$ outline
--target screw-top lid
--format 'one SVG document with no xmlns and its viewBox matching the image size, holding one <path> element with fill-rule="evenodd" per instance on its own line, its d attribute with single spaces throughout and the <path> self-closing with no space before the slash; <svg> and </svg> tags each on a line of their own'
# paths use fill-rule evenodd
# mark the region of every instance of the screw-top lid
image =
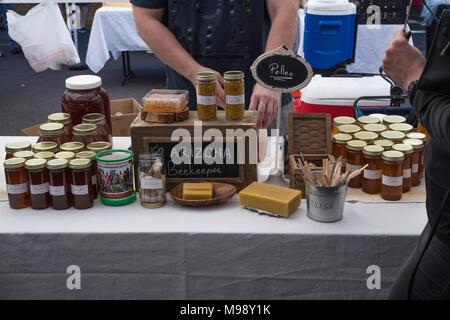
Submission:
<svg viewBox="0 0 450 320">
<path fill-rule="evenodd" d="M 6 153 L 11 154 L 16 153 L 14 152 L 20 151 L 31 150 L 31 143 L 29 142 L 24 141 L 20 141 L 18 142 L 11 142 L 6 145 L 5 148 Z"/>
<path fill-rule="evenodd" d="M 382 132 L 387 130 L 387 127 L 385 125 L 379 124 L 368 124 L 366 125 L 362 128 L 366 131 L 374 132 L 380 134 Z"/>
<path fill-rule="evenodd" d="M 395 142 L 396 141 L 402 141 L 407 136 L 403 133 L 398 131 L 394 131 L 390 130 L 391 131 L 385 131 L 381 133 L 381 137 L 384 139 L 390 140 Z"/>
<path fill-rule="evenodd" d="M 81 151 L 84 150 L 85 145 L 81 142 L 68 142 L 61 145 L 60 148 L 61 151 L 68 151 L 76 153 Z"/>
<path fill-rule="evenodd" d="M 40 152 L 45 151 L 57 152 L 58 148 L 58 147 L 57 143 L 50 141 L 46 141 L 48 142 L 43 142 L 37 143 L 34 145 L 33 146 L 33 151 L 36 153 Z"/>
<path fill-rule="evenodd" d="M 376 145 L 383 147 L 385 151 L 391 150 L 391 149 L 394 144 L 395 143 L 389 140 L 381 139 L 383 140 L 377 140 L 373 143 Z"/>
<path fill-rule="evenodd" d="M 385 151 L 383 147 L 375 145 L 368 145 L 363 148 L 363 153 L 367 155 L 376 156 L 380 156 Z"/>
<path fill-rule="evenodd" d="M 382 155 L 382 159 L 383 159 L 387 161 L 394 161 L 392 162 L 403 161 L 404 159 L 404 155 L 403 153 L 399 151 L 392 150 L 390 151 L 385 151 Z"/>
<path fill-rule="evenodd" d="M 51 123 L 46 123 L 41 125 L 40 128 L 40 135 L 43 136 L 52 136 L 59 135 L 64 133 L 64 126 L 62 123 L 58 123 L 50 122 Z"/>
<path fill-rule="evenodd" d="M 337 143 L 341 144 L 345 144 L 349 141 L 353 139 L 351 135 L 347 134 L 336 134 L 333 136 L 333 140 Z"/>
<path fill-rule="evenodd" d="M 420 149 L 422 148 L 424 144 L 423 141 L 416 139 L 405 139 L 404 141 L 403 139 L 403 144 L 407 144 L 412 146 L 415 149 Z"/>
<path fill-rule="evenodd" d="M 377 133 L 365 131 L 361 131 L 354 134 L 354 138 L 358 140 L 369 142 L 367 141 L 373 141 L 377 139 L 378 139 L 379 135 Z"/>
<path fill-rule="evenodd" d="M 357 132 L 361 131 L 361 129 L 359 126 L 355 125 L 342 125 L 338 127 L 338 132 L 340 133 L 353 135 L 354 134 Z"/>
<path fill-rule="evenodd" d="M 74 90 L 87 90 L 97 88 L 101 86 L 102 85 L 102 81 L 100 77 L 99 76 L 91 75 L 80 75 L 78 76 L 74 76 L 66 79 L 65 83 L 66 87 L 66 88 Z"/>
<path fill-rule="evenodd" d="M 47 162 L 47 168 L 50 169 L 62 169 L 67 167 L 68 165 L 68 160 L 66 159 L 52 159 Z"/>
<path fill-rule="evenodd" d="M 67 159 L 69 161 L 75 158 L 75 153 L 70 151 L 62 151 L 55 154 L 55 156 L 56 159 Z"/>
<path fill-rule="evenodd" d="M 409 154 L 413 153 L 413 147 L 411 145 L 405 144 L 396 144 L 392 146 L 392 149 L 396 151 L 399 151 L 405 154 Z"/>
<path fill-rule="evenodd" d="M 369 116 L 362 116 L 358 118 L 358 123 L 361 127 L 362 126 L 369 124 L 380 124 L 380 119 L 375 117 Z"/>
<path fill-rule="evenodd" d="M 88 159 L 92 161 L 93 160 L 95 160 L 96 153 L 92 151 L 84 151 L 77 153 L 76 156 L 78 158 Z"/>
<path fill-rule="evenodd" d="M 338 116 L 340 117 L 335 117 L 333 121 L 333 126 L 337 128 L 338 127 L 344 125 L 355 124 L 356 122 L 356 120 L 354 118 L 345 116 Z"/>
<path fill-rule="evenodd" d="M 383 118 L 383 123 L 387 125 L 390 125 L 396 123 L 404 123 L 406 122 L 406 118 L 401 116 L 395 115 L 389 115 Z"/>
<path fill-rule="evenodd" d="M 23 167 L 26 160 L 27 159 L 22 158 L 18 158 L 14 157 L 15 158 L 11 158 L 4 161 L 4 168 L 7 169 L 14 169 Z"/>
<path fill-rule="evenodd" d="M 111 143 L 104 141 L 100 141 L 96 142 L 93 142 L 89 144 L 88 143 L 87 150 L 97 153 L 107 150 L 111 149 L 112 147 Z"/>
<path fill-rule="evenodd" d="M 106 122 L 106 118 L 104 114 L 98 113 L 89 113 L 91 114 L 87 114 L 82 117 L 82 123 L 85 124 L 90 124 L 101 125 L 105 123 Z"/>
<path fill-rule="evenodd" d="M 201 81 L 211 81 L 216 80 L 216 74 L 213 72 L 205 71 L 207 72 L 200 72 L 196 74 L 196 80 Z"/>
<path fill-rule="evenodd" d="M 44 168 L 46 165 L 47 160 L 45 159 L 39 158 L 35 158 L 33 159 L 27 160 L 25 163 L 25 168 L 28 169 L 37 169 Z"/>
<path fill-rule="evenodd" d="M 425 134 L 418 132 L 412 132 L 410 133 L 409 133 L 405 136 L 409 139 L 417 139 L 422 141 L 425 142 L 426 140 L 427 139 Z"/>
<path fill-rule="evenodd" d="M 73 134 L 76 136 L 84 136 L 95 135 L 97 131 L 97 126 L 94 124 L 88 124 L 84 123 L 86 124 L 80 124 L 73 127 Z"/>
<path fill-rule="evenodd" d="M 26 150 L 24 151 L 19 151 L 14 153 L 13 156 L 17 158 L 23 158 L 27 160 L 28 160 L 34 157 L 34 152 L 32 151 Z"/>
<path fill-rule="evenodd" d="M 391 124 L 389 127 L 390 130 L 402 132 L 406 134 L 411 132 L 414 129 L 412 125 L 405 123 L 393 123 L 395 124 Z"/>
<path fill-rule="evenodd" d="M 366 145 L 367 147 L 367 143 L 363 141 L 357 140 L 353 140 L 348 142 L 347 143 L 347 149 L 353 150 L 356 151 L 362 150 Z"/>
<path fill-rule="evenodd" d="M 224 80 L 240 80 L 244 78 L 244 72 L 240 71 L 228 71 L 224 73 Z"/>
<path fill-rule="evenodd" d="M 80 169 L 89 168 L 91 163 L 92 162 L 88 159 L 75 158 L 77 159 L 70 160 L 69 163 L 69 167 L 72 169 Z"/>
<path fill-rule="evenodd" d="M 70 114 L 66 113 L 53 113 L 48 116 L 48 122 L 51 123 L 58 123 L 67 124 L 71 123 L 71 118 Z"/>
<path fill-rule="evenodd" d="M 53 152 L 47 151 L 42 151 L 44 152 L 39 152 L 34 154 L 34 158 L 41 159 L 49 160 L 54 158 L 55 154 Z"/>
</svg>

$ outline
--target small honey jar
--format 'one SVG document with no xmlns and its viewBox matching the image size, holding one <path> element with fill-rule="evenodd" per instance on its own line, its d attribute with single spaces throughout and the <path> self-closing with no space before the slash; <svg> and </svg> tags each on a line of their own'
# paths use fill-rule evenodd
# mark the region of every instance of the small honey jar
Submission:
<svg viewBox="0 0 450 320">
<path fill-rule="evenodd" d="M 395 123 L 389 126 L 389 128 L 390 130 L 397 131 L 404 133 L 405 135 L 413 131 L 414 127 L 412 125 L 405 123 Z"/>
<path fill-rule="evenodd" d="M 345 134 L 337 134 L 333 136 L 333 149 L 332 153 L 335 158 L 337 159 L 341 157 L 342 157 L 342 169 L 344 172 L 346 167 L 347 149 L 347 142 L 351 141 L 353 139 L 351 135 Z"/>
<path fill-rule="evenodd" d="M 366 142 L 357 140 L 352 140 L 347 143 L 347 163 L 346 165 L 350 172 L 351 173 L 358 170 L 362 168 L 363 162 L 363 148 L 368 145 Z M 351 180 L 348 186 L 351 188 L 361 188 L 362 179 L 362 175 L 360 174 Z"/>
<path fill-rule="evenodd" d="M 364 141 L 369 145 L 373 144 L 375 140 L 377 140 L 379 136 L 377 133 L 365 131 L 361 131 L 354 134 L 354 138 L 361 141 Z"/>
<path fill-rule="evenodd" d="M 393 144 L 400 143 L 406 138 L 406 135 L 403 133 L 398 131 L 394 131 L 388 130 L 390 131 L 385 131 L 380 134 L 382 135 L 380 135 L 382 139 L 389 140 L 393 142 L 395 143 Z"/>
<path fill-rule="evenodd" d="M 413 148 L 411 145 L 403 144 L 395 144 L 392 148 L 393 150 L 402 152 L 404 154 L 405 158 L 403 164 L 403 190 L 402 188 L 403 193 L 406 193 L 410 191 L 412 183 L 411 179 L 412 175 L 412 160 Z"/>
<path fill-rule="evenodd" d="M 333 120 L 333 129 L 332 134 L 333 136 L 338 133 L 338 127 L 342 126 L 343 125 L 352 125 L 356 124 L 356 120 L 354 118 L 346 116 L 338 116 L 340 117 L 335 117 Z"/>
<path fill-rule="evenodd" d="M 369 116 L 362 116 L 358 118 L 358 124 L 362 129 L 365 125 L 372 124 L 380 124 L 380 119 L 379 119 L 375 117 Z"/>
<path fill-rule="evenodd" d="M 392 147 L 394 144 L 393 142 L 389 140 L 382 139 L 374 142 L 374 144 L 380 146 L 384 148 L 384 151 L 388 151 L 392 149 Z"/>
<path fill-rule="evenodd" d="M 363 127 L 364 131 L 373 132 L 378 134 L 379 135 L 383 132 L 387 130 L 387 128 L 385 125 L 379 124 L 368 124 Z"/>
<path fill-rule="evenodd" d="M 420 140 L 414 139 L 406 139 L 402 141 L 404 142 L 402 143 L 410 145 L 413 147 L 412 162 L 412 186 L 415 187 L 419 185 L 420 185 L 420 167 L 423 167 L 422 160 L 424 143 Z"/>
<path fill-rule="evenodd" d="M 388 127 L 393 124 L 396 123 L 404 123 L 406 122 L 406 118 L 401 116 L 395 115 L 389 115 L 383 118 L 383 124 L 387 126 Z"/>
<path fill-rule="evenodd" d="M 389 151 L 385 151 L 382 156 L 383 162 L 383 172 L 381 190 L 381 195 L 384 200 L 391 201 L 396 201 L 401 200 L 402 196 L 403 176 L 403 168 L 404 154 L 401 152 L 393 150 Z"/>
<path fill-rule="evenodd" d="M 344 134 L 348 134 L 352 136 L 354 136 L 354 134 L 361 131 L 361 128 L 357 125 L 343 125 L 338 127 L 338 133 Z"/>
<path fill-rule="evenodd" d="M 362 189 L 365 193 L 372 194 L 379 194 L 381 189 L 382 173 L 383 165 L 383 161 L 381 157 L 384 151 L 383 147 L 374 145 L 368 145 L 363 148 L 364 164 L 369 166 L 364 170 L 362 178 Z"/>
</svg>

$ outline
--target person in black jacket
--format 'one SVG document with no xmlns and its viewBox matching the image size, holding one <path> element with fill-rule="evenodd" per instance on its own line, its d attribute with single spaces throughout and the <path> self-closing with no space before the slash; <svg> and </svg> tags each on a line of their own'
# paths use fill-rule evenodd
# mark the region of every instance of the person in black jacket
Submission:
<svg viewBox="0 0 450 320">
<path fill-rule="evenodd" d="M 431 137 L 425 151 L 424 160 L 427 198 L 426 203 L 428 222 L 420 238 L 416 248 L 403 267 L 390 292 L 388 299 L 404 300 L 408 298 L 409 283 L 420 255 L 424 248 L 432 227 L 436 221 L 450 184 L 450 92 L 446 95 L 417 89 L 417 84 L 425 67 L 426 61 L 420 51 L 409 44 L 402 29 L 400 30 L 390 44 L 386 51 L 386 55 L 383 60 L 383 70 L 397 83 L 408 89 L 409 98 L 416 115 Z M 414 279 L 414 284 L 411 296 L 412 299 L 450 299 L 450 200 L 447 199 L 443 213 L 434 236 L 420 263 Z M 450 75 L 450 65 L 441 66 L 447 69 Z"/>
</svg>

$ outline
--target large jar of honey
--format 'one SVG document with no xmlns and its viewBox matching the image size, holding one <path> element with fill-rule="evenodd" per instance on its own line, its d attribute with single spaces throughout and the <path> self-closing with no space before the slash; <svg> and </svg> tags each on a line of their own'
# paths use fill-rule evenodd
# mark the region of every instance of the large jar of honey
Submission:
<svg viewBox="0 0 450 320">
<path fill-rule="evenodd" d="M 363 149 L 367 144 L 366 142 L 357 140 L 354 140 L 347 142 L 347 163 L 346 165 L 350 172 L 351 173 L 360 169 L 361 169 L 364 162 L 363 155 Z M 348 186 L 351 188 L 361 188 L 362 180 L 362 175 L 360 174 L 351 180 Z"/>
<path fill-rule="evenodd" d="M 384 151 L 383 147 L 374 145 L 370 145 L 363 148 L 363 153 L 364 157 L 363 164 L 368 166 L 364 171 L 362 177 L 362 189 L 365 193 L 372 194 L 379 194 L 381 189 L 382 173 L 383 165 L 383 161 L 381 157 Z"/>
<path fill-rule="evenodd" d="M 391 150 L 393 151 L 387 151 L 383 153 L 382 158 L 384 160 L 383 167 L 383 173 L 381 189 L 381 195 L 384 200 L 391 201 L 396 201 L 401 200 L 402 196 L 403 174 L 403 166 L 404 156 L 402 152 Z"/>
<path fill-rule="evenodd" d="M 345 116 L 338 116 L 340 117 L 335 117 L 333 120 L 333 128 L 332 135 L 334 135 L 338 133 L 338 128 L 343 125 L 352 125 L 356 124 L 356 120 L 354 118 Z"/>
</svg>

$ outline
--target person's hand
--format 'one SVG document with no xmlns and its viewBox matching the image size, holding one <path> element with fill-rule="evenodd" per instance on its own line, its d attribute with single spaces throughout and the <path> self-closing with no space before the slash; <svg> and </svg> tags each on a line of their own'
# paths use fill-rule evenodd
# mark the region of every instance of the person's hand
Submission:
<svg viewBox="0 0 450 320">
<path fill-rule="evenodd" d="M 419 79 L 424 69 L 426 63 L 426 59 L 418 49 L 410 45 L 407 40 L 403 29 L 398 31 L 386 50 L 386 54 L 383 60 L 383 70 L 391 79 L 404 88 L 408 88 L 409 84 L 414 81 Z"/>
<path fill-rule="evenodd" d="M 251 99 L 249 110 L 258 110 L 258 117 L 257 124 L 258 128 L 266 129 L 270 125 L 274 118 L 277 112 L 279 101 L 280 103 L 280 95 L 278 92 L 264 88 L 264 87 L 257 83 L 254 88 Z"/>
<path fill-rule="evenodd" d="M 214 72 L 216 75 L 216 87 L 217 101 L 217 105 L 222 108 L 225 108 L 225 101 L 224 84 L 224 80 L 221 74 L 218 72 L 212 69 L 199 65 L 194 71 L 191 76 L 189 80 L 190 80 L 194 87 L 196 87 L 196 81 L 195 77 L 198 72 Z"/>
</svg>

